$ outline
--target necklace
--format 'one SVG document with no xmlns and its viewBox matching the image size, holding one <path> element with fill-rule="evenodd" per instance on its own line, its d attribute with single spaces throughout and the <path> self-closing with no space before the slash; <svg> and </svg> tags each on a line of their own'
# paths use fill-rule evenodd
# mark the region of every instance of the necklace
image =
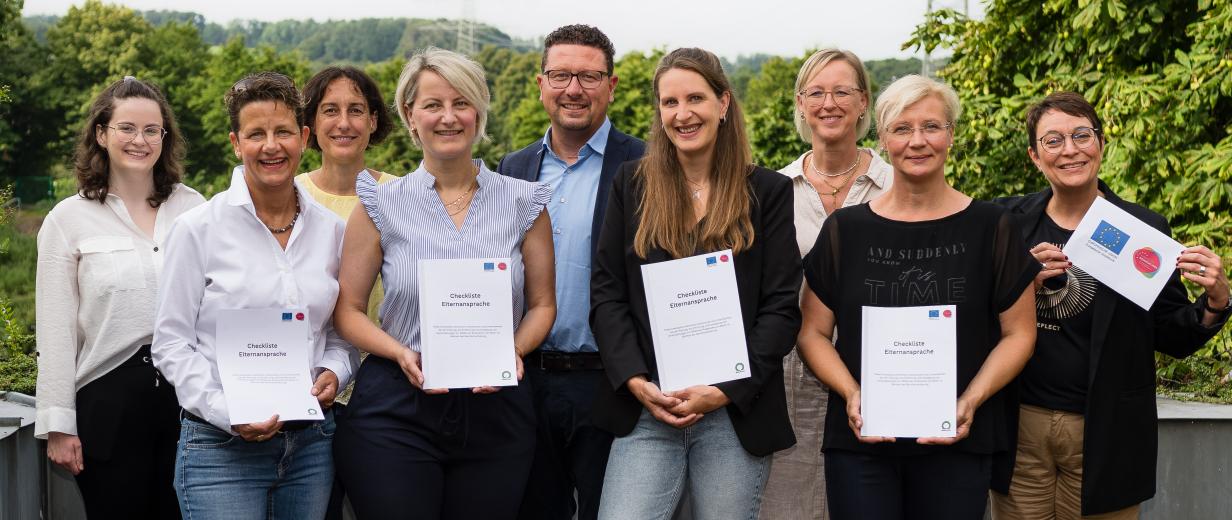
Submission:
<svg viewBox="0 0 1232 520">
<path fill-rule="evenodd" d="M 454 216 L 469 207 L 470 199 L 467 199 L 465 204 L 462 204 L 462 200 L 468 196 L 476 186 L 478 182 L 473 182 L 464 192 L 451 202 L 445 204 L 446 209 L 448 216 Z"/>
<path fill-rule="evenodd" d="M 691 196 L 694 199 L 701 199 L 701 193 L 707 186 L 700 183 L 696 183 L 686 177 L 685 179 L 693 188 Z"/>
<path fill-rule="evenodd" d="M 301 208 L 298 196 L 298 191 L 296 188 L 294 191 L 296 203 L 296 210 L 290 222 L 286 226 L 279 228 L 274 228 L 262 222 L 270 232 L 276 235 L 284 233 L 292 229 L 301 213 Z"/>
<path fill-rule="evenodd" d="M 848 168 L 844 171 L 839 173 L 833 174 L 824 173 L 817 169 L 811 155 L 809 161 L 810 167 L 818 177 L 819 180 L 830 189 L 830 193 L 821 193 L 821 190 L 817 190 L 820 195 L 826 195 L 832 197 L 832 204 L 838 206 L 838 199 L 837 194 L 844 189 L 853 177 L 852 174 L 860 161 L 860 156 L 858 151 L 856 161 Z M 825 177 L 843 177 L 842 182 L 837 186 L 829 183 Z"/>
<path fill-rule="evenodd" d="M 858 149 L 857 152 L 857 157 L 855 162 L 849 167 L 842 172 L 834 173 L 828 173 L 820 171 L 815 164 L 815 154 L 811 155 L 809 161 L 811 169 L 818 175 L 824 177 L 840 177 L 851 173 L 858 165 L 860 161 L 860 154 Z"/>
</svg>

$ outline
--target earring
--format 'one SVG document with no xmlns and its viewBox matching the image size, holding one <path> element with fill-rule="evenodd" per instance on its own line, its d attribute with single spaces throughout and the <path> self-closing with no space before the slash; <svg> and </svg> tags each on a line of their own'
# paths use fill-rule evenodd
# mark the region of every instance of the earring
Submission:
<svg viewBox="0 0 1232 520">
<path fill-rule="evenodd" d="M 720 125 L 725 124 L 726 118 L 727 117 L 723 116 L 720 119 Z"/>
</svg>

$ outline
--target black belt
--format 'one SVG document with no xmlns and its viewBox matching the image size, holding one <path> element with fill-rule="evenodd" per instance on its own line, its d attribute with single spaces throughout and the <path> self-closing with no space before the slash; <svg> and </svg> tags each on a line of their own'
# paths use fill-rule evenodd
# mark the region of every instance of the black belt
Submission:
<svg viewBox="0 0 1232 520">
<path fill-rule="evenodd" d="M 578 371 L 599 370 L 603 369 L 602 361 L 599 352 L 584 352 L 570 353 L 551 351 L 535 350 L 526 356 L 524 360 L 528 366 L 537 367 L 545 371 Z"/>
<path fill-rule="evenodd" d="M 299 431 L 307 428 L 318 421 L 296 420 L 298 421 L 285 421 L 279 431 Z M 213 426 L 213 424 L 198 416 L 186 410 L 182 410 L 183 417 L 189 420 L 203 424 Z"/>
</svg>

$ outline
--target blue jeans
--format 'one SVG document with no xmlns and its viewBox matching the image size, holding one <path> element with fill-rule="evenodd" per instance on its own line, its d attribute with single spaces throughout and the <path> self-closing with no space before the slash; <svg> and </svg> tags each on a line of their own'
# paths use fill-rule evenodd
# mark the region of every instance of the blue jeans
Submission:
<svg viewBox="0 0 1232 520">
<path fill-rule="evenodd" d="M 335 427 L 332 413 L 327 413 L 325 420 L 300 430 L 279 432 L 272 439 L 260 442 L 249 442 L 211 425 L 186 418 L 182 420 L 175 472 L 174 484 L 184 520 L 255 520 L 278 519 L 313 520 L 325 517 L 334 473 L 331 445 Z"/>
<path fill-rule="evenodd" d="M 772 457 L 756 457 L 745 451 L 736 435 L 725 408 L 718 408 L 693 425 L 681 430 L 660 422 L 644 409 L 631 434 L 616 438 L 612 446 L 605 476 L 599 513 L 599 520 L 649 519 L 671 519 L 687 483 L 694 520 L 718 520 L 755 519 Z"/>
</svg>

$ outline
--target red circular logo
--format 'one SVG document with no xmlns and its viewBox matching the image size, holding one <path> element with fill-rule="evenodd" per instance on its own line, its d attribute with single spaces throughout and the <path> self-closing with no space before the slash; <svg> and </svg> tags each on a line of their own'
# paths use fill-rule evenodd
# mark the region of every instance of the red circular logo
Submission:
<svg viewBox="0 0 1232 520">
<path fill-rule="evenodd" d="M 720 261 L 724 262 L 728 262 L 729 261 L 729 257 L 726 255 L 720 255 Z"/>
<path fill-rule="evenodd" d="M 297 313 L 296 315 L 296 319 L 300 321 L 304 320 L 304 314 L 302 313 Z"/>
<path fill-rule="evenodd" d="M 506 263 L 502 262 L 498 264 L 498 269 L 504 271 L 502 270 L 506 270 L 507 266 Z"/>
<path fill-rule="evenodd" d="M 1133 262 L 1135 269 L 1148 278 L 1152 278 L 1160 270 L 1161 264 L 1161 259 L 1158 253 L 1149 247 L 1144 247 L 1137 250 L 1133 253 Z"/>
<path fill-rule="evenodd" d="M 953 312 L 947 309 L 943 311 L 943 316 L 947 318 L 951 317 Z"/>
</svg>

